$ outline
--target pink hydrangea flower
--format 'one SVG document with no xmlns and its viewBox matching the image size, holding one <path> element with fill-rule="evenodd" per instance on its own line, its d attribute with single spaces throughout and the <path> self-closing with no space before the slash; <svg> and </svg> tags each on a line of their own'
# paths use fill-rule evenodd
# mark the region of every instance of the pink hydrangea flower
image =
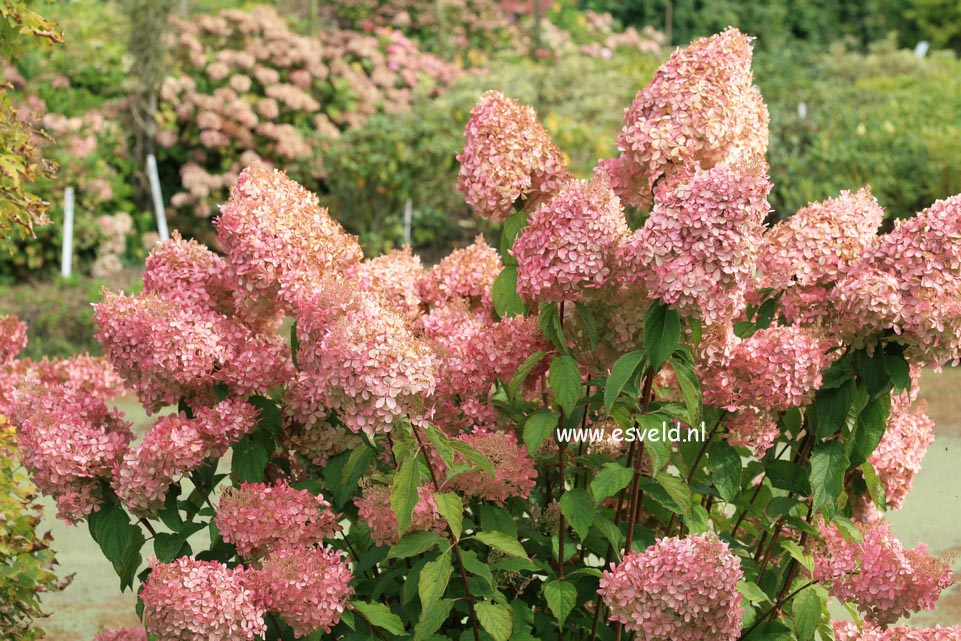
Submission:
<svg viewBox="0 0 961 641">
<path fill-rule="evenodd" d="M 401 250 L 394 250 L 381 256 L 361 262 L 347 273 L 348 278 L 352 279 L 359 290 L 381 296 L 387 308 L 395 311 L 411 324 L 421 316 L 421 299 L 417 291 L 417 284 L 424 275 L 424 270 L 419 257 L 413 254 L 409 246 Z"/>
<path fill-rule="evenodd" d="M 27 325 L 17 317 L 12 315 L 4 315 L 0 317 L 0 366 L 8 366 L 13 363 L 20 352 L 26 347 L 27 341 Z"/>
<path fill-rule="evenodd" d="M 891 329 L 898 333 L 902 332 L 899 323 L 903 310 L 903 301 L 897 276 L 871 267 L 856 268 L 840 278 L 831 291 L 828 299 L 832 314 L 831 329 L 841 336 L 844 341 L 856 347 L 863 347 L 873 337 L 886 330 Z"/>
<path fill-rule="evenodd" d="M 119 465 L 112 483 L 114 490 L 128 508 L 136 514 L 151 514 L 161 507 L 171 485 L 204 463 L 209 457 L 222 457 L 230 443 L 234 442 L 250 431 L 256 423 L 257 410 L 242 399 L 228 399 L 211 408 L 202 408 L 194 419 L 189 419 L 183 414 L 175 414 L 163 417 L 156 421 L 140 445 L 127 451 Z"/>
<path fill-rule="evenodd" d="M 497 251 L 487 243 L 482 236 L 478 236 L 470 246 L 454 250 L 424 274 L 417 284 L 417 290 L 422 300 L 429 305 L 436 306 L 456 298 L 468 299 L 473 305 L 491 309 L 490 291 L 494 281 L 503 269 L 503 264 Z"/>
<path fill-rule="evenodd" d="M 238 488 L 227 488 L 221 496 L 215 519 L 217 527 L 224 540 L 235 545 L 240 553 L 247 557 L 259 557 L 272 550 L 301 547 L 320 543 L 341 529 L 338 523 L 339 515 L 331 510 L 330 504 L 320 495 L 314 495 L 306 490 L 297 491 L 285 483 L 272 486 L 261 483 L 244 483 Z"/>
<path fill-rule="evenodd" d="M 848 540 L 837 526 L 820 523 L 819 530 L 823 540 L 814 549 L 814 580 L 829 585 L 829 592 L 838 599 L 856 604 L 867 620 L 878 625 L 888 625 L 913 612 L 933 609 L 942 591 L 954 583 L 949 556 L 939 558 L 929 555 L 924 544 L 910 550 L 904 548 L 891 532 L 887 522 L 881 520 L 859 525 L 862 541 Z"/>
<path fill-rule="evenodd" d="M 892 405 L 885 432 L 878 446 L 868 459 L 884 486 L 888 507 L 892 509 L 900 509 L 912 486 L 914 477 L 921 467 L 921 463 L 928 447 L 934 441 L 934 422 L 925 412 L 924 404 L 914 407 L 906 393 L 892 396 Z"/>
<path fill-rule="evenodd" d="M 426 342 L 414 336 L 402 318 L 384 308 L 379 301 L 354 290 L 350 284 L 342 281 L 328 281 L 318 288 L 316 295 L 297 308 L 298 334 L 301 341 L 297 356 L 299 366 L 307 377 L 298 379 L 303 401 L 335 411 L 344 425 L 355 432 L 363 431 L 369 435 L 390 432 L 394 421 L 405 415 L 415 421 L 423 418 L 426 411 L 425 400 L 434 390 L 434 356 Z"/>
<path fill-rule="evenodd" d="M 612 563 L 609 571 L 603 571 L 599 592 L 610 609 L 610 619 L 624 624 L 627 630 L 637 632 L 639 641 L 734 641 L 740 633 L 743 610 L 737 584 L 743 577 L 740 561 L 716 535 L 709 533 L 681 538 L 662 538 L 642 553 L 629 552 L 619 564 Z"/>
<path fill-rule="evenodd" d="M 698 171 L 656 200 L 656 204 L 644 226 L 626 238 L 618 250 L 624 280 L 629 284 L 641 282 L 652 298 L 659 298 L 683 315 L 700 318 L 707 324 L 721 323 L 737 316 L 745 307 L 745 291 L 754 271 L 756 248 L 769 207 L 766 198 L 771 186 L 763 172 L 741 166 L 718 165 L 707 171 Z"/>
<path fill-rule="evenodd" d="M 255 577 L 258 601 L 270 612 L 277 613 L 293 630 L 295 637 L 301 638 L 319 630 L 329 633 L 332 626 L 338 623 L 352 591 L 349 583 L 353 577 L 340 552 L 331 548 L 311 547 L 300 549 L 280 549 L 269 553 Z"/>
<path fill-rule="evenodd" d="M 10 420 L 18 426 L 20 459 L 39 489 L 56 500 L 59 518 L 69 523 L 75 523 L 99 508 L 103 501 L 101 482 L 109 479 L 133 437 L 128 421 L 123 420 L 123 414 L 116 410 L 109 410 L 102 400 L 70 386 L 41 384 L 35 381 L 28 381 L 15 392 Z"/>
<path fill-rule="evenodd" d="M 391 545 L 399 540 L 402 534 L 415 531 L 432 531 L 439 534 L 446 530 L 446 523 L 437 510 L 432 490 L 424 484 L 418 488 L 418 501 L 414 509 L 410 527 L 403 533 L 398 532 L 398 522 L 390 503 L 390 487 L 383 485 L 371 485 L 365 489 L 362 496 L 355 498 L 354 502 L 358 509 L 360 521 L 368 526 L 373 541 L 378 546 Z"/>
<path fill-rule="evenodd" d="M 774 443 L 780 432 L 774 412 L 758 410 L 750 407 L 740 411 L 726 422 L 728 432 L 727 437 L 730 444 L 736 447 L 746 447 L 752 450 L 756 457 L 761 458 Z"/>
<path fill-rule="evenodd" d="M 897 221 L 893 231 L 882 236 L 866 258 L 867 264 L 872 264 L 894 276 L 899 284 L 902 304 L 900 324 L 903 332 L 902 340 L 909 345 L 909 360 L 935 366 L 961 358 L 961 266 L 961 194 L 938 202 L 911 218 Z"/>
<path fill-rule="evenodd" d="M 856 623 L 849 621 L 832 621 L 836 641 L 961 641 L 961 626 L 956 626 L 943 627 L 939 625 L 931 627 L 920 628 L 905 626 L 878 627 L 867 622 L 860 630 Z"/>
<path fill-rule="evenodd" d="M 222 308 L 229 302 L 231 285 L 225 279 L 225 260 L 194 240 L 184 241 L 175 230 L 170 240 L 156 245 L 146 259 L 143 277 L 144 292 L 157 294 L 168 300 L 191 308 L 215 310 Z"/>
<path fill-rule="evenodd" d="M 185 639 L 205 639 L 209 641 L 251 641 L 265 634 L 264 607 L 251 588 L 252 580 L 249 571 L 242 568 L 231 569 L 221 563 L 212 561 L 206 562 L 183 557 L 166 564 L 152 562 L 152 571 L 145 582 L 140 595 L 144 605 L 143 620 L 147 633 L 158 641 L 181 641 Z"/>
<path fill-rule="evenodd" d="M 150 410 L 177 403 L 181 398 L 205 398 L 210 396 L 214 374 L 227 360 L 230 354 L 230 344 L 223 331 L 224 317 L 217 313 L 184 306 L 152 294 L 143 294 L 132 297 L 107 292 L 100 303 L 95 305 L 94 319 L 99 328 L 95 334 L 107 357 L 128 385 L 136 391 L 142 403 Z"/>
<path fill-rule="evenodd" d="M 535 303 L 546 302 L 574 301 L 580 298 L 582 289 L 594 289 L 602 287 L 612 276 L 612 266 L 616 248 L 629 231 L 623 211 L 605 176 L 597 175 L 590 181 L 573 181 L 562 187 L 554 198 L 538 207 L 531 215 L 529 222 L 515 241 L 511 252 L 518 262 L 518 293 L 527 300 Z"/>
<path fill-rule="evenodd" d="M 758 256 L 759 288 L 786 289 L 794 285 L 802 287 L 831 284 L 838 280 L 859 262 L 868 249 L 877 241 L 877 232 L 885 213 L 867 187 L 855 193 L 844 191 L 836 198 L 810 204 L 787 219 L 778 223 L 765 232 Z"/>
<path fill-rule="evenodd" d="M 126 628 L 114 630 L 106 630 L 99 633 L 94 637 L 94 641 L 147 641 L 147 634 L 145 628 Z"/>
<path fill-rule="evenodd" d="M 456 156 L 461 165 L 457 183 L 458 189 L 479 216 L 497 221 L 506 220 L 514 211 L 515 201 L 524 200 L 526 206 L 555 192 L 569 177 L 562 154 L 551 140 L 549 134 L 538 121 L 534 110 L 494 90 L 485 94 L 473 109 L 465 130 L 466 142 L 463 153 Z"/>
<path fill-rule="evenodd" d="M 537 473 L 534 461 L 528 454 L 526 446 L 519 444 L 512 432 L 490 431 L 464 435 L 456 437 L 472 446 L 480 453 L 493 463 L 494 477 L 483 471 L 475 471 L 456 476 L 446 484 L 450 488 L 471 496 L 498 503 L 502 503 L 512 496 L 527 498 L 534 487 Z M 467 461 L 459 454 L 455 453 L 455 462 Z"/>
<path fill-rule="evenodd" d="M 318 203 L 317 197 L 278 171 L 255 163 L 241 173 L 232 189 L 229 200 L 221 208 L 222 215 L 215 221 L 219 240 L 225 252 L 228 275 L 239 284 L 234 292 L 235 306 L 252 314 L 273 313 L 278 303 L 290 311 L 296 302 L 309 295 L 323 278 L 342 272 L 360 261 L 363 255 L 355 237 L 346 234 L 341 227 Z"/>
<path fill-rule="evenodd" d="M 599 169 L 609 175 L 614 189 L 623 203 L 646 209 L 652 205 L 655 186 L 659 181 L 666 183 L 668 189 L 684 176 L 697 169 L 708 169 L 722 161 L 740 158 L 749 164 L 764 166 L 768 140 L 768 113 L 759 92 L 754 85 L 751 69 L 752 52 L 749 38 L 733 27 L 722 33 L 696 41 L 686 48 L 676 50 L 658 70 L 650 84 L 639 92 L 624 117 L 624 125 L 616 143 L 622 155 L 602 162 Z"/>
</svg>

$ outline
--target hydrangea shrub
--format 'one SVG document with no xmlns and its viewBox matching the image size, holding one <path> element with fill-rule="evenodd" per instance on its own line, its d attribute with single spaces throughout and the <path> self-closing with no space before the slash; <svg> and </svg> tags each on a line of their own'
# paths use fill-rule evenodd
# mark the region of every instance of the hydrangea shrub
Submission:
<svg viewBox="0 0 961 641">
<path fill-rule="evenodd" d="M 468 123 L 458 185 L 478 214 L 502 225 L 498 248 L 480 239 L 427 269 L 407 250 L 369 259 L 309 192 L 276 169 L 257 163 L 241 171 L 215 224 L 223 256 L 176 236 L 148 258 L 142 293 L 106 293 L 95 314 L 105 358 L 150 412 L 161 414 L 142 440 L 95 394 L 77 396 L 69 385 L 23 380 L 10 399 L 28 468 L 68 522 L 84 521 L 119 574 L 122 589 L 138 588 L 144 631 L 107 633 L 101 638 L 218 639 L 558 639 L 663 641 L 957 639 L 961 629 L 894 626 L 903 617 L 931 608 L 951 581 L 950 559 L 903 546 L 891 533 L 883 513 L 901 505 L 931 438 L 932 423 L 916 400 L 921 368 L 961 361 L 961 196 L 949 198 L 880 234 L 880 205 L 864 190 L 808 206 L 795 219 L 767 226 L 766 110 L 752 81 L 750 38 L 733 29 L 675 52 L 626 112 L 617 157 L 601 161 L 590 180 L 576 180 L 532 110 L 498 93 L 485 94 Z M 831 622 L 830 600 L 848 605 L 854 623 Z M 647 208 L 644 225 L 631 231 L 624 207 Z"/>
</svg>

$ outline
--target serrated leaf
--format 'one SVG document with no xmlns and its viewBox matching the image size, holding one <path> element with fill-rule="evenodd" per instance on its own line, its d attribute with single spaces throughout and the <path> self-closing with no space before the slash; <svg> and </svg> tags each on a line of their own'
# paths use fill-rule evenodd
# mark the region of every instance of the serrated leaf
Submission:
<svg viewBox="0 0 961 641">
<path fill-rule="evenodd" d="M 817 425 L 817 438 L 822 439 L 828 437 L 838 432 L 843 427 L 851 407 L 855 400 L 857 389 L 856 383 L 850 378 L 837 387 L 829 389 L 823 388 L 817 392 L 813 404 Z"/>
<path fill-rule="evenodd" d="M 794 623 L 798 641 L 812 641 L 822 615 L 822 601 L 813 588 L 804 589 L 794 598 L 792 611 Z"/>
<path fill-rule="evenodd" d="M 753 603 L 771 603 L 770 597 L 754 582 L 742 580 L 737 583 L 737 590 L 749 601 Z"/>
<path fill-rule="evenodd" d="M 867 404 L 859 414 L 856 422 L 849 464 L 852 469 L 867 461 L 879 444 L 886 430 L 891 407 L 891 399 L 890 394 L 883 394 Z"/>
<path fill-rule="evenodd" d="M 350 605 L 362 615 L 373 625 L 383 629 L 392 634 L 399 635 L 404 634 L 405 630 L 402 620 L 389 609 L 386 605 L 379 603 L 371 603 L 360 601 L 354 601 Z"/>
<path fill-rule="evenodd" d="M 463 504 L 461 499 L 457 494 L 449 493 L 434 493 L 434 498 L 437 509 L 441 516 L 446 520 L 454 535 L 455 540 L 459 539 L 461 535 L 463 527 Z"/>
<path fill-rule="evenodd" d="M 678 346 L 681 333 L 681 325 L 678 313 L 660 301 L 655 301 L 648 309 L 645 316 L 644 335 L 645 350 L 649 359 L 651 368 L 655 371 L 659 371 L 661 367 L 667 360 Z"/>
<path fill-rule="evenodd" d="M 131 524 L 128 515 L 120 505 L 116 503 L 104 504 L 98 511 L 92 513 L 88 518 L 88 526 L 93 537 L 100 547 L 105 557 L 116 566 L 122 565 L 124 553 L 130 540 L 134 528 Z"/>
<path fill-rule="evenodd" d="M 687 423 L 691 426 L 699 426 L 701 421 L 702 407 L 702 400 L 699 381 L 693 368 L 687 363 L 677 358 L 671 358 L 671 364 L 681 390 L 688 416 Z"/>
<path fill-rule="evenodd" d="M 268 462 L 268 454 L 265 448 L 249 436 L 245 436 L 231 446 L 232 448 L 231 470 L 239 482 L 259 482 L 263 480 L 263 475 Z"/>
<path fill-rule="evenodd" d="M 814 448 L 811 457 L 811 472 L 810 479 L 814 495 L 812 510 L 816 513 L 826 506 L 831 508 L 828 513 L 833 515 L 837 499 L 843 490 L 843 480 L 848 463 L 843 444 L 839 442 L 834 441 L 820 444 Z"/>
<path fill-rule="evenodd" d="M 442 544 L 447 540 L 431 532 L 421 531 L 416 531 L 405 534 L 398 542 L 391 546 L 387 556 L 388 559 L 395 558 L 406 558 L 419 555 L 435 546 L 435 545 Z"/>
<path fill-rule="evenodd" d="M 571 415 L 580 397 L 581 387 L 581 374 L 577 363 L 572 356 L 565 355 L 557 355 L 552 360 L 548 376 L 548 386 L 553 393 L 556 403 L 566 415 Z"/>
<path fill-rule="evenodd" d="M 661 471 L 654 477 L 659 485 L 663 487 L 674 503 L 682 516 L 690 516 L 692 507 L 692 494 L 690 488 L 684 480 Z"/>
<path fill-rule="evenodd" d="M 509 606 L 487 602 L 482 602 L 475 605 L 475 609 L 478 620 L 485 631 L 490 634 L 494 641 L 509 641 L 513 627 L 513 611 Z"/>
<path fill-rule="evenodd" d="M 612 549 L 616 552 L 623 549 L 625 540 L 624 535 L 620 528 L 610 519 L 600 514 L 596 514 L 594 520 L 594 525 L 611 545 Z"/>
<path fill-rule="evenodd" d="M 529 417 L 525 423 L 523 429 L 523 440 L 527 449 L 529 454 L 533 455 L 537 453 L 545 441 L 551 436 L 553 431 L 558 425 L 559 416 L 555 413 L 545 408 L 543 408 Z"/>
<path fill-rule="evenodd" d="M 610 375 L 607 380 L 604 391 L 604 402 L 606 410 L 610 412 L 612 407 L 621 394 L 628 383 L 638 372 L 645 360 L 644 351 L 636 350 L 620 356 L 612 367 Z"/>
<path fill-rule="evenodd" d="M 508 555 L 528 560 L 528 556 L 522 545 L 515 538 L 502 532 L 490 531 L 488 532 L 479 532 L 473 537 L 483 543 Z"/>
<path fill-rule="evenodd" d="M 875 505 L 882 511 L 887 510 L 886 493 L 886 489 L 883 483 L 878 476 L 872 464 L 865 460 L 861 465 L 861 470 L 870 496 Z"/>
<path fill-rule="evenodd" d="M 468 550 L 464 550 L 461 555 L 464 565 L 465 570 L 469 573 L 481 579 L 486 582 L 488 586 L 492 588 L 496 585 L 490 568 L 487 564 L 480 561 L 475 552 Z"/>
<path fill-rule="evenodd" d="M 371 448 L 364 446 L 359 446 L 351 452 L 346 462 L 339 475 L 341 487 L 346 487 L 349 483 L 354 482 L 361 477 L 366 470 L 374 456 L 374 452 Z"/>
<path fill-rule="evenodd" d="M 508 217 L 503 223 L 501 234 L 500 253 L 505 264 L 516 264 L 515 260 L 509 251 L 513 246 L 516 237 L 527 224 L 527 211 L 521 210 Z"/>
<path fill-rule="evenodd" d="M 781 547 L 804 568 L 813 575 L 814 567 L 813 557 L 805 552 L 796 542 L 788 540 L 781 540 Z"/>
<path fill-rule="evenodd" d="M 435 426 L 429 425 L 425 430 L 429 440 L 448 468 L 452 468 L 454 464 L 454 451 L 449 437 Z"/>
<path fill-rule="evenodd" d="M 424 565 L 418 581 L 418 592 L 422 605 L 423 610 L 427 610 L 443 597 L 448 585 L 453 570 L 449 550 L 432 561 Z"/>
<path fill-rule="evenodd" d="M 598 332 L 596 319 L 592 311 L 581 302 L 576 302 L 575 306 L 579 316 L 587 332 L 591 350 L 595 350 L 598 342 Z"/>
<path fill-rule="evenodd" d="M 741 458 L 733 447 L 726 441 L 714 441 L 708 449 L 708 460 L 713 482 L 723 500 L 730 501 L 736 497 L 740 489 Z"/>
<path fill-rule="evenodd" d="M 437 632 L 449 617 L 454 604 L 453 600 L 449 599 L 442 599 L 434 604 L 431 608 L 422 612 L 419 620 L 415 626 L 414 633 L 414 641 L 424 641 Z"/>
<path fill-rule="evenodd" d="M 535 366 L 546 356 L 546 352 L 542 351 L 537 351 L 526 358 L 518 368 L 512 377 L 508 385 L 508 394 L 510 398 L 515 398 L 518 392 Z"/>
<path fill-rule="evenodd" d="M 616 494 L 627 487 L 633 477 L 633 470 L 615 462 L 608 462 L 599 470 L 590 483 L 590 490 L 595 505 L 600 504 L 603 500 Z"/>
<path fill-rule="evenodd" d="M 575 488 L 565 492 L 560 500 L 560 510 L 582 541 L 586 538 L 593 522 L 594 510 L 595 505 L 591 497 L 584 489 Z"/>
<path fill-rule="evenodd" d="M 485 473 L 494 479 L 495 475 L 495 470 L 492 462 L 469 443 L 458 438 L 455 438 L 450 440 L 454 451 L 460 454 L 473 464 L 475 468 Z"/>
<path fill-rule="evenodd" d="M 158 533 L 153 540 L 154 553 L 160 563 L 169 563 L 180 556 L 180 552 L 186 542 L 186 538 L 178 533 Z"/>
<path fill-rule="evenodd" d="M 550 610 L 554 615 L 559 624 L 562 626 L 575 606 L 577 601 L 577 591 L 574 585 L 566 581 L 560 580 L 553 580 L 545 583 L 543 588 L 545 599 Z"/>
<path fill-rule="evenodd" d="M 492 285 L 492 299 L 496 313 L 502 318 L 522 315 L 527 312 L 526 306 L 517 292 L 517 267 L 508 264 L 499 274 Z"/>
<path fill-rule="evenodd" d="M 418 499 L 419 474 L 415 458 L 408 458 L 401 466 L 394 478 L 390 496 L 391 509 L 397 517 L 399 534 L 405 533 L 411 524 L 413 511 Z"/>
</svg>

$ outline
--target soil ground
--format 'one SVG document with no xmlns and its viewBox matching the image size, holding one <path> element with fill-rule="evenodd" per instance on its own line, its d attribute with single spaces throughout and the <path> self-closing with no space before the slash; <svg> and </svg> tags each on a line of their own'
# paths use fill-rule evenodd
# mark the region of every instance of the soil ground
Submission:
<svg viewBox="0 0 961 641">
<path fill-rule="evenodd" d="M 923 541 L 933 553 L 961 551 L 961 476 L 958 472 L 958 462 L 961 455 L 961 369 L 949 368 L 940 373 L 928 372 L 923 375 L 921 397 L 928 403 L 928 412 L 937 423 L 937 438 L 926 455 L 923 468 L 916 478 L 913 491 L 900 511 L 888 516 L 894 530 L 906 545 L 912 547 Z M 44 603 L 51 616 L 43 622 L 51 641 L 90 641 L 99 629 L 137 625 L 133 593 L 120 594 L 119 580 L 83 526 L 70 527 L 54 519 L 52 505 L 48 504 L 47 517 L 43 525 L 53 533 L 62 575 L 75 574 L 73 582 L 64 592 L 45 595 Z M 935 611 L 917 615 L 910 620 L 912 624 L 961 624 L 961 587 L 955 586 L 943 594 Z M 149 421 L 134 402 L 128 401 L 122 405 L 129 418 L 142 428 Z M 961 557 L 955 563 L 955 577 L 961 582 Z"/>
</svg>

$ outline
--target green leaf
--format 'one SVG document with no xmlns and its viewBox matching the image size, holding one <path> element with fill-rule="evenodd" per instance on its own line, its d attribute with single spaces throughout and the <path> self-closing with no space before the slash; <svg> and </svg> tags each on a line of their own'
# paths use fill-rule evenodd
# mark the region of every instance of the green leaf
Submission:
<svg viewBox="0 0 961 641">
<path fill-rule="evenodd" d="M 884 485 L 879 478 L 872 464 L 865 460 L 861 465 L 861 470 L 865 480 L 869 495 L 876 506 L 883 511 L 887 509 L 886 496 L 886 490 Z"/>
<path fill-rule="evenodd" d="M 891 380 L 895 392 L 899 392 L 909 390 L 911 386 L 910 367 L 903 355 L 903 348 L 896 343 L 890 343 L 886 346 L 885 357 L 885 368 Z"/>
<path fill-rule="evenodd" d="M 401 466 L 395 476 L 390 497 L 391 508 L 398 520 L 398 533 L 403 534 L 410 527 L 414 508 L 418 500 L 418 494 L 419 476 L 416 459 L 410 457 Z"/>
<path fill-rule="evenodd" d="M 513 627 L 513 610 L 509 606 L 487 602 L 482 602 L 475 605 L 475 609 L 477 616 L 482 628 L 492 637 L 494 641 L 509 641 Z"/>
<path fill-rule="evenodd" d="M 646 313 L 644 329 L 644 341 L 651 368 L 658 371 L 678 346 L 681 333 L 681 325 L 678 313 L 660 301 L 655 301 L 649 308 Z"/>
<path fill-rule="evenodd" d="M 565 335 L 563 329 L 559 306 L 557 303 L 543 303 L 540 307 L 538 318 L 538 325 L 545 338 L 564 353 L 569 352 Z"/>
<path fill-rule="evenodd" d="M 292 360 L 295 369 L 299 371 L 300 369 L 297 358 L 300 344 L 300 339 L 298 333 L 298 324 L 295 320 L 291 325 L 290 332 L 290 340 Z"/>
<path fill-rule="evenodd" d="M 802 591 L 794 598 L 792 611 L 795 629 L 798 641 L 812 641 L 822 615 L 822 602 L 814 589 L 810 587 Z"/>
<path fill-rule="evenodd" d="M 853 468 L 864 463 L 877 447 L 885 432 L 891 407 L 891 399 L 890 394 L 883 394 L 867 404 L 858 416 L 855 429 L 850 457 L 849 466 Z"/>
<path fill-rule="evenodd" d="M 162 563 L 168 563 L 181 556 L 180 552 L 186 543 L 186 538 L 178 533 L 158 533 L 154 538 L 153 544 L 155 556 Z"/>
<path fill-rule="evenodd" d="M 354 601 L 350 605 L 373 625 L 383 629 L 392 634 L 401 635 L 405 632 L 402 620 L 390 610 L 388 606 L 380 603 L 370 603 L 362 601 Z"/>
<path fill-rule="evenodd" d="M 598 341 L 598 332 L 596 319 L 592 311 L 581 302 L 576 302 L 575 307 L 584 326 L 588 334 L 589 343 L 592 350 L 596 349 Z"/>
<path fill-rule="evenodd" d="M 577 601 L 577 591 L 574 585 L 566 581 L 560 580 L 553 580 L 545 583 L 543 589 L 546 601 L 550 610 L 554 615 L 559 624 L 562 626 L 575 606 Z"/>
<path fill-rule="evenodd" d="M 449 493 L 434 493 L 433 497 L 439 513 L 446 520 L 454 535 L 455 540 L 459 539 L 461 535 L 463 527 L 463 504 L 461 499 L 457 494 Z"/>
<path fill-rule="evenodd" d="M 362 445 L 353 449 L 339 475 L 341 487 L 346 487 L 358 480 L 367 469 L 374 457 L 374 450 L 366 446 Z"/>
<path fill-rule="evenodd" d="M 578 365 L 572 356 L 565 355 L 558 355 L 552 359 L 548 376 L 548 385 L 554 395 L 556 403 L 566 415 L 571 415 L 580 397 L 581 387 L 581 377 Z"/>
<path fill-rule="evenodd" d="M 453 570 L 449 550 L 432 561 L 428 562 L 421 571 L 418 583 L 418 592 L 422 605 L 423 610 L 427 610 L 443 597 L 448 585 Z"/>
<path fill-rule="evenodd" d="M 537 351 L 526 358 L 518 368 L 512 377 L 508 385 L 508 394 L 510 398 L 515 398 L 518 392 L 535 366 L 543 359 L 546 354 L 544 351 Z"/>
<path fill-rule="evenodd" d="M 679 384 L 688 414 L 687 424 L 695 427 L 701 425 L 702 401 L 699 381 L 692 366 L 678 358 L 671 358 L 671 364 Z"/>
<path fill-rule="evenodd" d="M 135 579 L 142 560 L 141 550 L 146 540 L 144 534 L 139 526 L 134 526 L 123 555 L 120 564 L 114 564 L 114 568 L 120 579 L 122 592 L 132 588 Z"/>
<path fill-rule="evenodd" d="M 433 425 L 429 425 L 425 430 L 429 440 L 444 462 L 449 470 L 454 466 L 454 454 L 450 439 L 446 434 Z"/>
<path fill-rule="evenodd" d="M 594 525 L 611 545 L 612 548 L 615 552 L 623 549 L 625 540 L 624 535 L 620 528 L 610 519 L 600 514 L 596 514 L 594 518 Z"/>
<path fill-rule="evenodd" d="M 422 554 L 436 545 L 446 543 L 445 539 L 431 532 L 421 531 L 416 531 L 405 534 L 398 542 L 391 546 L 387 556 L 388 559 L 395 558 L 406 558 Z"/>
<path fill-rule="evenodd" d="M 496 585 L 489 565 L 480 561 L 475 552 L 468 550 L 464 550 L 461 555 L 464 565 L 465 570 L 471 574 L 481 579 L 486 582 L 488 586 L 492 588 Z"/>
<path fill-rule="evenodd" d="M 659 472 L 655 477 L 656 481 L 668 494 L 676 506 L 682 516 L 690 516 L 692 508 L 692 494 L 690 489 L 684 480 L 664 472 Z"/>
<path fill-rule="evenodd" d="M 491 531 L 479 532 L 473 537 L 481 542 L 510 556 L 526 559 L 529 558 L 523 547 L 514 537 L 501 532 Z"/>
<path fill-rule="evenodd" d="M 726 441 L 714 441 L 708 449 L 709 465 L 714 485 L 723 500 L 730 502 L 736 497 L 740 489 L 741 458 L 733 446 Z"/>
<path fill-rule="evenodd" d="M 743 580 L 737 583 L 737 590 L 749 601 L 753 603 L 771 603 L 771 599 L 756 583 Z"/>
<path fill-rule="evenodd" d="M 780 544 L 783 549 L 804 568 L 813 575 L 814 569 L 814 565 L 813 556 L 805 552 L 796 542 L 789 540 L 782 540 Z"/>
<path fill-rule="evenodd" d="M 415 641 L 424 641 L 437 632 L 449 617 L 455 601 L 448 599 L 442 599 L 433 604 L 431 608 L 421 613 L 420 619 L 415 626 L 414 635 Z"/>
<path fill-rule="evenodd" d="M 134 529 L 130 522 L 128 515 L 118 503 L 110 503 L 103 506 L 88 517 L 88 524 L 91 534 L 100 547 L 106 558 L 116 566 L 122 565 L 124 554 Z"/>
<path fill-rule="evenodd" d="M 458 438 L 455 438 L 450 440 L 452 446 L 455 451 L 463 456 L 472 463 L 476 468 L 492 477 L 496 477 L 493 463 L 485 456 L 479 452 L 470 444 Z"/>
<path fill-rule="evenodd" d="M 555 413 L 545 408 L 543 408 L 529 417 L 525 423 L 523 429 L 523 439 L 529 454 L 533 455 L 537 453 L 545 441 L 551 436 L 553 431 L 558 425 L 559 416 Z"/>
<path fill-rule="evenodd" d="M 495 310 L 500 318 L 523 315 L 527 312 L 527 308 L 517 292 L 517 266 L 507 265 L 501 272 L 494 281 L 492 288 L 492 298 Z"/>
<path fill-rule="evenodd" d="M 587 538 L 588 533 L 593 522 L 595 504 L 591 497 L 584 489 L 575 488 L 564 492 L 560 500 L 560 510 L 582 541 Z"/>
<path fill-rule="evenodd" d="M 606 382 L 604 392 L 604 400 L 605 408 L 609 412 L 629 381 L 633 378 L 642 367 L 645 357 L 643 350 L 636 350 L 620 356 L 611 369 L 611 373 Z"/>
<path fill-rule="evenodd" d="M 590 482 L 590 490 L 595 505 L 600 504 L 603 500 L 616 494 L 627 487 L 633 477 L 633 470 L 615 462 L 609 462 L 604 464 L 602 468 Z"/>
<path fill-rule="evenodd" d="M 820 440 L 841 431 L 851 407 L 855 400 L 857 388 L 856 384 L 851 378 L 836 388 L 818 390 L 813 403 L 817 425 L 817 435 Z"/>
<path fill-rule="evenodd" d="M 814 494 L 812 510 L 816 513 L 826 506 L 830 507 L 829 514 L 833 515 L 837 499 L 843 490 L 843 479 L 848 466 L 848 461 L 844 451 L 844 445 L 839 442 L 833 441 L 818 445 L 814 449 L 811 456 L 811 472 L 810 479 Z"/>
<path fill-rule="evenodd" d="M 516 264 L 510 251 L 517 236 L 525 226 L 527 222 L 527 212 L 522 210 L 513 214 L 504 221 L 502 228 L 501 236 L 500 253 L 505 264 Z"/>
<path fill-rule="evenodd" d="M 264 447 L 249 436 L 245 436 L 232 445 L 232 455 L 231 470 L 239 482 L 259 482 L 263 480 L 263 475 L 268 462 L 268 454 Z"/>
</svg>

